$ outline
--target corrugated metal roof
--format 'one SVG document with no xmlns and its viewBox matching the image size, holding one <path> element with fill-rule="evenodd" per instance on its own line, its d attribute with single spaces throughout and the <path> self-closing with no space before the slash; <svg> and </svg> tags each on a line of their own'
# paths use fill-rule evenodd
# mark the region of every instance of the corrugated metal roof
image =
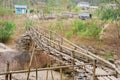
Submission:
<svg viewBox="0 0 120 80">
<path fill-rule="evenodd" d="M 25 5 L 15 5 L 15 8 L 27 8 L 27 6 Z"/>
</svg>

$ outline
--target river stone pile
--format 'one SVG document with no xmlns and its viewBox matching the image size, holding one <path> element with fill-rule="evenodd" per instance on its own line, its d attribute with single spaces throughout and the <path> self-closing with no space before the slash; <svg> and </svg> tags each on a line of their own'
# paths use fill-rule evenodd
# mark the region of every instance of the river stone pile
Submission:
<svg viewBox="0 0 120 80">
<path fill-rule="evenodd" d="M 28 53 L 31 46 L 31 40 L 30 36 L 26 34 L 26 35 L 21 36 L 19 40 L 17 41 L 17 45 L 16 46 L 19 52 L 20 51 L 22 53 Z"/>
</svg>

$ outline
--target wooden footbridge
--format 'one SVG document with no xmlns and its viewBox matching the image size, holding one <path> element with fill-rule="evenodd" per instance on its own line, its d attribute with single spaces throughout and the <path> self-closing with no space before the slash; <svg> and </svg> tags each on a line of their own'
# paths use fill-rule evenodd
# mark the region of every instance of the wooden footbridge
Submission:
<svg viewBox="0 0 120 80">
<path fill-rule="evenodd" d="M 52 31 L 45 29 L 41 27 L 31 27 L 31 28 L 27 30 L 26 34 L 30 36 L 33 43 L 34 43 L 35 49 L 39 49 L 39 50 L 43 51 L 51 57 L 59 62 L 60 62 L 61 66 L 55 67 L 46 68 L 38 69 L 39 70 L 47 70 L 56 69 L 60 68 L 62 72 L 62 68 L 72 68 L 73 72 L 75 73 L 75 72 L 79 74 L 77 79 L 74 80 L 119 80 L 117 76 L 120 74 L 120 72 L 118 68 L 113 64 L 106 60 L 102 59 L 102 58 L 95 55 L 87 50 L 84 49 L 76 45 L 64 38 Z M 28 76 L 27 80 L 29 80 L 30 68 L 32 60 L 32 58 L 33 54 L 32 54 L 30 63 L 29 68 L 29 70 L 23 71 L 10 72 L 4 73 L 0 73 L 0 75 L 13 74 L 17 73 L 21 73 L 28 72 Z M 37 71 L 35 70 L 30 70 L 33 71 Z M 62 76 L 61 75 L 61 80 L 62 80 Z M 82 77 L 81 79 L 81 75 L 83 75 Z M 31 53 L 34 53 L 34 49 L 33 52 Z M 38 74 L 37 76 L 39 76 Z M 37 80 L 36 78 L 35 80 Z M 83 78 L 84 76 L 84 79 Z"/>
</svg>

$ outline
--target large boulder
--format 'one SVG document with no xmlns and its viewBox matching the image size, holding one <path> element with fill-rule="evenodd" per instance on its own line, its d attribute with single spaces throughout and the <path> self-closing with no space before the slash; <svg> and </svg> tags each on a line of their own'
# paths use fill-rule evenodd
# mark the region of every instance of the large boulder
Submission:
<svg viewBox="0 0 120 80">
<path fill-rule="evenodd" d="M 12 49 L 8 47 L 2 43 L 0 43 L 0 71 L 4 72 L 5 70 L 6 72 L 6 66 L 8 61 L 10 65 L 10 70 L 16 70 L 21 69 L 21 68 L 24 64 L 25 63 L 29 61 L 30 57 L 28 53 L 26 53 L 24 54 Z"/>
<path fill-rule="evenodd" d="M 6 70 L 6 66 L 8 61 L 10 65 L 10 70 L 18 70 L 27 68 L 28 70 L 28 66 L 30 61 L 30 57 L 31 53 L 26 52 L 22 52 L 14 50 L 8 47 L 2 43 L 0 43 L 0 72 L 5 72 Z M 34 54 L 34 58 L 33 59 L 31 67 L 32 66 L 33 67 L 37 67 L 35 66 L 40 67 L 46 67 L 47 63 L 47 55 L 42 51 L 35 51 L 36 54 Z"/>
</svg>

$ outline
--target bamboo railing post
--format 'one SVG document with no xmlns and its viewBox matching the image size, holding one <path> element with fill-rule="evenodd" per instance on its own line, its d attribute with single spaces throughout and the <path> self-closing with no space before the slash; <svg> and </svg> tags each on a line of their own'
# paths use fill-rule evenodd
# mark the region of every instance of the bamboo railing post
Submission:
<svg viewBox="0 0 120 80">
<path fill-rule="evenodd" d="M 46 80 L 48 80 L 48 71 L 47 69 Z"/>
<path fill-rule="evenodd" d="M 47 68 L 49 66 L 48 61 L 49 61 L 48 58 L 49 56 L 47 54 Z M 48 80 L 48 71 L 47 69 L 46 76 L 46 80 Z"/>
<path fill-rule="evenodd" d="M 118 78 L 119 73 L 116 71 L 115 72 L 115 77 Z M 115 63 L 116 68 L 118 68 L 117 64 Z"/>
<path fill-rule="evenodd" d="M 60 80 L 63 80 L 62 73 L 62 68 L 60 68 Z M 63 58 L 61 54 L 60 56 L 60 60 L 64 59 Z M 62 66 L 62 63 L 60 61 L 60 66 Z"/>
<path fill-rule="evenodd" d="M 33 45 L 32 55 L 31 56 L 29 65 L 28 69 L 27 80 L 29 80 L 30 70 L 32 63 L 34 55 L 35 46 Z"/>
<path fill-rule="evenodd" d="M 72 66 L 73 64 L 72 71 L 73 69 L 73 74 L 75 73 L 74 70 L 75 61 L 74 60 L 74 51 L 72 51 L 71 56 L 73 58 L 71 62 Z M 73 80 L 74 80 L 74 75 L 73 76 Z"/>
<path fill-rule="evenodd" d="M 5 80 L 8 80 L 9 74 L 8 75 L 9 69 L 9 62 L 7 60 L 7 66 L 6 70 L 7 74 L 5 76 Z"/>
<path fill-rule="evenodd" d="M 47 63 L 47 68 L 48 66 L 51 67 L 51 60 L 49 56 L 47 58 L 48 61 L 50 61 L 50 63 L 49 64 Z M 52 76 L 52 80 L 54 80 L 53 73 L 51 69 L 51 76 Z M 48 80 L 48 70 L 47 69 L 46 80 Z M 50 55 L 50 49 L 48 48 L 48 55 Z M 49 65 L 50 65 L 50 66 Z"/>
<path fill-rule="evenodd" d="M 97 59 L 93 60 L 93 80 L 96 80 L 96 64 L 97 60 L 95 60 Z"/>
<path fill-rule="evenodd" d="M 58 45 L 61 52 L 62 52 L 62 48 L 61 45 L 63 44 L 63 40 L 64 39 L 60 38 L 60 41 Z"/>
<path fill-rule="evenodd" d="M 50 32 L 50 37 L 49 35 L 50 41 L 50 46 L 52 46 L 51 42 L 52 38 L 52 32 L 50 30 L 49 34 Z"/>
<path fill-rule="evenodd" d="M 61 38 L 61 45 L 63 45 L 63 38 Z"/>
<path fill-rule="evenodd" d="M 51 62 L 51 58 L 49 56 L 50 66 L 51 68 L 52 63 Z M 54 78 L 52 70 L 51 71 L 52 80 L 54 80 Z M 48 47 L 48 52 L 49 50 L 48 54 L 50 55 L 50 49 Z"/>
<path fill-rule="evenodd" d="M 38 80 L 38 70 L 37 67 L 38 69 L 37 64 L 37 56 L 35 54 L 35 58 L 36 68 L 36 80 Z"/>
<path fill-rule="evenodd" d="M 9 79 L 10 80 L 12 80 L 12 74 L 10 72 Z"/>
</svg>

